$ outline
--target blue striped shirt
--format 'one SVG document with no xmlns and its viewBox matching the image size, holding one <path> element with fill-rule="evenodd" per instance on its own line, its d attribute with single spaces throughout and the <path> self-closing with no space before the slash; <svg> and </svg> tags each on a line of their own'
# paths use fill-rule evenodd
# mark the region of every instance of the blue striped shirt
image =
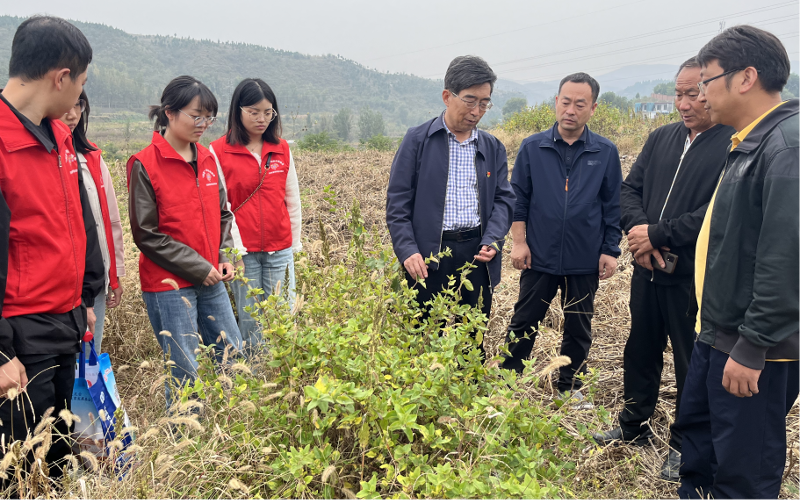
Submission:
<svg viewBox="0 0 800 500">
<path fill-rule="evenodd" d="M 449 167 L 443 223 L 443 229 L 448 231 L 474 228 L 480 226 L 479 204 L 476 167 L 475 163 L 478 135 L 477 129 L 473 129 L 469 138 L 463 142 L 459 142 L 447 126 L 442 115 L 443 124 L 448 136 L 449 152 Z"/>
</svg>

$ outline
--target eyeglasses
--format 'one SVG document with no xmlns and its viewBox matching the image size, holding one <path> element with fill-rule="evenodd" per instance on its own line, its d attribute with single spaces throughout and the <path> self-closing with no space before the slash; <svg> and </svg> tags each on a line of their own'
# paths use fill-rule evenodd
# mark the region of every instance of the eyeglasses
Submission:
<svg viewBox="0 0 800 500">
<path fill-rule="evenodd" d="M 489 100 L 480 100 L 473 98 L 468 98 L 466 99 L 462 98 L 455 93 L 451 91 L 452 95 L 463 101 L 468 109 L 473 109 L 477 106 L 479 106 L 481 111 L 487 111 L 493 107 L 493 103 Z"/>
<path fill-rule="evenodd" d="M 734 69 L 724 72 L 721 74 L 711 78 L 702 81 L 697 84 L 698 88 L 704 95 L 708 84 L 709 83 L 717 79 L 725 76 L 731 74 L 744 70 L 746 68 L 740 68 L 738 69 Z"/>
<path fill-rule="evenodd" d="M 213 116 L 211 117 L 193 116 L 186 113 L 181 110 L 177 110 L 181 113 L 192 119 L 195 127 L 201 127 L 207 123 L 207 126 L 210 127 L 216 122 L 217 118 Z"/>
<path fill-rule="evenodd" d="M 83 99 L 78 99 L 78 100 L 73 107 L 74 108 L 80 108 L 80 112 L 81 114 L 85 111 L 86 107 L 86 101 Z"/>
<path fill-rule="evenodd" d="M 244 107 L 240 106 L 240 110 L 241 109 L 254 121 L 258 121 L 262 114 L 266 122 L 271 122 L 279 114 L 273 109 L 269 109 L 263 112 L 258 111 L 251 108 Z"/>
</svg>

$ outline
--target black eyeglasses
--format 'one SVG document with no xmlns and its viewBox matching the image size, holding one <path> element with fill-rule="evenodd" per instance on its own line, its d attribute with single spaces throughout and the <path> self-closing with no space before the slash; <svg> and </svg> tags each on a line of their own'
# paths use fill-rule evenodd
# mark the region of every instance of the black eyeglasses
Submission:
<svg viewBox="0 0 800 500">
<path fill-rule="evenodd" d="M 721 74 L 711 78 L 702 81 L 697 84 L 699 89 L 701 93 L 705 94 L 706 89 L 708 83 L 717 79 L 737 72 L 742 71 L 747 68 L 741 68 L 737 69 L 734 69 L 724 72 Z M 760 70 L 755 70 L 759 73 L 760 73 Z"/>
</svg>

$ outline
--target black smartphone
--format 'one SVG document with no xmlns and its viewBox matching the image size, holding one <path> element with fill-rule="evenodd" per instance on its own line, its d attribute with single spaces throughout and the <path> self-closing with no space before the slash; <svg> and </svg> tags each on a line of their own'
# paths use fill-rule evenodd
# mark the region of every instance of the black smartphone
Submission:
<svg viewBox="0 0 800 500">
<path fill-rule="evenodd" d="M 677 255 L 669 252 L 661 251 L 661 254 L 665 264 L 665 266 L 661 267 L 655 257 L 651 255 L 651 262 L 654 270 L 658 270 L 670 274 L 674 273 L 678 259 Z"/>
</svg>

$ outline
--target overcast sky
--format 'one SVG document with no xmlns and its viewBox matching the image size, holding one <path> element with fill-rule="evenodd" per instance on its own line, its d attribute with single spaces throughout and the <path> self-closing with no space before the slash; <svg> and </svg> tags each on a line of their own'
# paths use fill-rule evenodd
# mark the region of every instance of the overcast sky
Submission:
<svg viewBox="0 0 800 500">
<path fill-rule="evenodd" d="M 31 0 L 23 1 L 1 0 L 0 14 L 27 16 L 37 13 L 47 13 L 73 19 L 110 25 L 131 33 L 169 35 L 251 43 L 310 54 L 336 54 L 382 71 L 405 72 L 431 78 L 442 78 L 449 61 L 457 55 L 474 54 L 484 57 L 502 78 L 524 81 L 554 80 L 570 72 L 585 71 L 599 75 L 627 65 L 655 63 L 677 64 L 690 57 L 723 26 L 750 23 L 776 33 L 786 46 L 792 61 L 798 60 L 798 0 L 694 0 L 677 2 L 646 0 L 468 0 L 452 1 L 430 0 L 406 0 L 391 2 L 375 0 L 189 0 Z"/>
</svg>

